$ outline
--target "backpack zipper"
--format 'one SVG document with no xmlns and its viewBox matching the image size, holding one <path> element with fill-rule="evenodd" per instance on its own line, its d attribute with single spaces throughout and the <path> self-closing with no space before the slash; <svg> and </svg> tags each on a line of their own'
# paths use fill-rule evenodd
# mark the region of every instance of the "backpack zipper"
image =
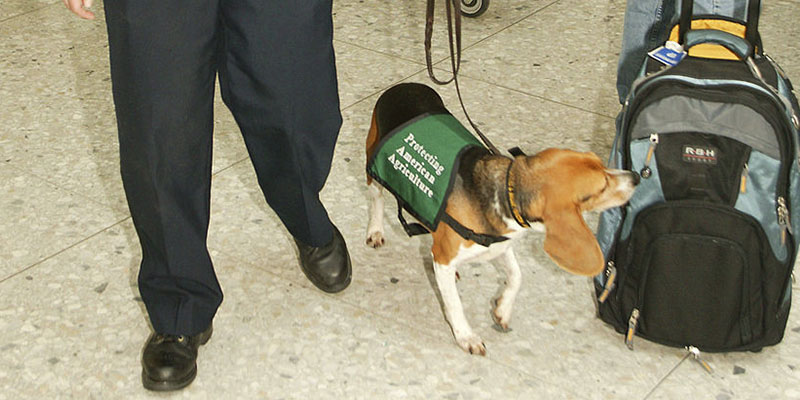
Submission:
<svg viewBox="0 0 800 400">
<path fill-rule="evenodd" d="M 638 308 L 634 308 L 631 313 L 630 317 L 628 321 L 628 329 L 625 338 L 625 343 L 629 350 L 633 350 L 633 341 L 635 333 L 637 328 L 638 322 L 640 315 L 640 311 Z"/>
<path fill-rule="evenodd" d="M 777 200 L 778 205 L 777 207 L 778 223 L 781 228 L 781 244 L 784 245 L 786 244 L 786 237 L 787 233 L 791 235 L 791 226 L 789 210 L 786 204 L 786 200 L 783 196 L 779 196 Z"/>
<path fill-rule="evenodd" d="M 740 187 L 740 193 L 746 193 L 747 187 L 747 179 L 749 171 L 749 168 L 748 163 L 745 163 L 741 174 Z"/>
<path fill-rule="evenodd" d="M 599 303 L 603 303 L 607 299 L 609 294 L 614 288 L 617 275 L 616 269 L 614 261 L 608 261 L 605 273 L 606 278 L 602 292 L 598 298 Z"/>
<path fill-rule="evenodd" d="M 690 354 L 696 362 L 697 361 L 709 374 L 713 374 L 713 370 L 710 365 L 706 361 L 701 358 L 701 352 L 697 347 L 689 345 L 685 348 Z"/>
<path fill-rule="evenodd" d="M 648 179 L 652 175 L 652 171 L 649 165 L 651 161 L 657 146 L 659 142 L 659 137 L 658 133 L 651 133 L 649 139 L 650 143 L 644 164 L 644 167 L 641 169 L 640 174 L 643 179 Z"/>
</svg>

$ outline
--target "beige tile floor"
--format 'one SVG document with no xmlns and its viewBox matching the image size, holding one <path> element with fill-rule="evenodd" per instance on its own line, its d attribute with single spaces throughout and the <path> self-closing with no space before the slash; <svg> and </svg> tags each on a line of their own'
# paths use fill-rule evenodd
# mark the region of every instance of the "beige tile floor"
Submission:
<svg viewBox="0 0 800 400">
<path fill-rule="evenodd" d="M 290 239 L 261 196 L 233 118 L 217 100 L 212 212 L 209 244 L 226 297 L 218 313 L 214 338 L 200 351 L 198 380 L 175 398 L 362 399 L 537 399 L 574 398 L 759 399 L 800 398 L 800 297 L 796 295 L 784 342 L 760 352 L 707 355 L 715 371 L 708 375 L 681 350 L 638 341 L 636 351 L 626 350 L 620 336 L 595 318 L 588 280 L 559 271 L 541 251 L 542 235 L 534 232 L 516 246 L 524 278 L 510 334 L 495 332 L 488 317 L 489 303 L 502 277 L 492 264 L 475 264 L 462 271 L 461 291 L 468 317 L 488 345 L 488 357 L 469 356 L 455 346 L 439 306 L 430 269 L 429 238 L 406 239 L 397 223 L 389 217 L 388 246 L 376 251 L 364 246 L 368 194 L 363 185 L 363 141 L 374 102 L 381 91 L 400 81 L 427 82 L 423 61 L 423 1 L 337 0 L 334 5 L 336 45 L 344 122 L 324 200 L 348 241 L 354 264 L 354 282 L 344 293 L 329 296 L 313 288 L 300 273 Z M 103 18 L 87 23 L 68 14 L 60 0 L 0 0 L 0 399 L 80 398 L 85 399 L 161 398 L 141 388 L 139 356 L 149 328 L 135 283 L 139 251 L 117 172 L 118 156 Z M 530 151 L 557 145 L 608 154 L 617 107 L 614 84 L 624 0 L 495 0 L 484 16 L 464 22 L 463 92 L 471 115 L 502 148 L 518 145 Z M 800 83 L 800 0 L 771 0 L 763 6 L 762 33 L 767 51 Z M 463 120 L 452 86 L 438 89 L 453 112 Z M 446 53 L 441 35 L 433 54 L 441 61 Z"/>
</svg>

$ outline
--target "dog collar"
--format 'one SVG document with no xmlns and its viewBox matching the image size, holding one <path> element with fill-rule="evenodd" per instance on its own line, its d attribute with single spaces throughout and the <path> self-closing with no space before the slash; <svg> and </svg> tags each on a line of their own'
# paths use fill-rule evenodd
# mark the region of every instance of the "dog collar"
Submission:
<svg viewBox="0 0 800 400">
<path fill-rule="evenodd" d="M 506 194 L 507 203 L 511 211 L 512 215 L 518 224 L 524 228 L 528 228 L 531 226 L 528 222 L 523 216 L 517 204 L 515 197 L 515 193 L 514 180 L 512 174 L 512 168 L 515 161 L 516 160 L 512 160 L 507 170 L 506 177 Z"/>
</svg>

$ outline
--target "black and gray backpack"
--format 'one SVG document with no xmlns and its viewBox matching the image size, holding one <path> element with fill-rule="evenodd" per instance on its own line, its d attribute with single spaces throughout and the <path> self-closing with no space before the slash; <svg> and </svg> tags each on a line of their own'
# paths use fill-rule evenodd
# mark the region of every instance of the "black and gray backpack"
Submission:
<svg viewBox="0 0 800 400">
<path fill-rule="evenodd" d="M 711 352 L 757 350 L 782 341 L 791 303 L 792 271 L 797 253 L 800 224 L 800 153 L 798 149 L 798 108 L 789 79 L 763 51 L 757 27 L 760 2 L 750 1 L 747 23 L 714 16 L 691 17 L 692 1 L 683 0 L 681 22 L 675 26 L 666 56 L 677 60 L 673 67 L 649 57 L 622 108 L 611 156 L 611 167 L 636 171 L 643 177 L 628 205 L 603 212 L 596 233 L 607 262 L 605 272 L 594 278 L 599 317 L 625 336 L 626 343 L 632 348 L 634 335 L 667 345 Z M 680 60 L 683 49 L 689 53 Z"/>
</svg>

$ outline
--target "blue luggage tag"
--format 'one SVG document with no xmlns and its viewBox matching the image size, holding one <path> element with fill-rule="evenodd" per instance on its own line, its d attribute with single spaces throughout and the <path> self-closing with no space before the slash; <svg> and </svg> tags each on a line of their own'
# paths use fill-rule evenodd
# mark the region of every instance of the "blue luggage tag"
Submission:
<svg viewBox="0 0 800 400">
<path fill-rule="evenodd" d="M 664 45 L 649 52 L 648 55 L 658 61 L 669 66 L 675 66 L 688 54 L 683 50 L 682 46 L 675 42 L 669 41 Z"/>
</svg>

